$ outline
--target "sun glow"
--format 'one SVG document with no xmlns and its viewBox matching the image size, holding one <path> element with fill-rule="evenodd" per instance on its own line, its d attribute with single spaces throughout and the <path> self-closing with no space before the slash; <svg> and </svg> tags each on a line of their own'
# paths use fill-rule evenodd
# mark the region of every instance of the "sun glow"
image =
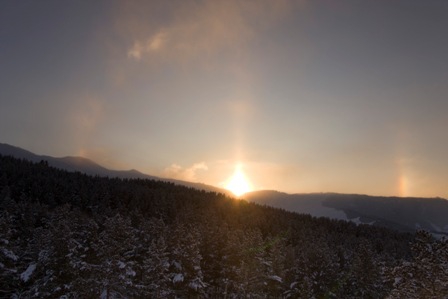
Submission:
<svg viewBox="0 0 448 299">
<path fill-rule="evenodd" d="M 230 179 L 225 188 L 229 190 L 237 196 L 240 196 L 248 192 L 252 191 L 252 187 L 250 183 L 247 179 L 244 173 L 243 173 L 241 165 L 238 165 L 235 170 L 234 174 L 233 175 Z"/>
</svg>

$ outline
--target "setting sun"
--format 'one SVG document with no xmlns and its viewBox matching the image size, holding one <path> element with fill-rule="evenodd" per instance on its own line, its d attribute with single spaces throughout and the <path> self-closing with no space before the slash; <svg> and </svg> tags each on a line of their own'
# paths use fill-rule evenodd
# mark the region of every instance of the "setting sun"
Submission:
<svg viewBox="0 0 448 299">
<path fill-rule="evenodd" d="M 235 170 L 234 174 L 233 175 L 230 179 L 225 188 L 229 190 L 237 196 L 240 196 L 252 190 L 251 184 L 249 182 L 243 172 L 240 165 L 238 165 Z"/>
</svg>

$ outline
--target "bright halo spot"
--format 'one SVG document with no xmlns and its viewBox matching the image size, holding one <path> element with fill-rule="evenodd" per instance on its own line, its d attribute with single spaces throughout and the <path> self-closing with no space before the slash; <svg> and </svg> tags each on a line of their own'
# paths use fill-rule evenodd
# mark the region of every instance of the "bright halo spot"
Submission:
<svg viewBox="0 0 448 299">
<path fill-rule="evenodd" d="M 249 182 L 243 172 L 240 165 L 238 165 L 235 170 L 234 174 L 233 175 L 230 179 L 225 188 L 229 190 L 237 196 L 240 196 L 248 192 L 252 191 L 252 188 Z"/>
</svg>

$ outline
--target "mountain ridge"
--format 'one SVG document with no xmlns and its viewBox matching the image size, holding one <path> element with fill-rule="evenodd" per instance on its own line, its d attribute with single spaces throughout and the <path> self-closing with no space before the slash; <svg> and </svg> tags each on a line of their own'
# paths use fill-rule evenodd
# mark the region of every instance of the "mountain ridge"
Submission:
<svg viewBox="0 0 448 299">
<path fill-rule="evenodd" d="M 303 193 L 289 194 L 270 190 L 265 191 L 258 191 L 245 194 L 244 199 L 251 202 L 267 205 L 295 212 L 307 214 L 317 217 L 326 217 L 334 219 L 345 220 L 354 222 L 358 224 L 369 224 L 386 227 L 402 231 L 411 232 L 421 229 L 427 230 L 435 235 L 448 236 L 448 200 L 439 197 L 431 198 L 407 197 L 385 196 L 373 196 L 361 194 L 319 193 Z"/>
<path fill-rule="evenodd" d="M 386 227 L 406 232 L 412 232 L 419 229 L 424 229 L 431 232 L 435 235 L 448 236 L 448 200 L 439 197 L 431 198 L 384 196 L 374 196 L 363 194 L 346 194 L 330 192 L 300 193 L 291 194 L 275 190 L 259 190 L 245 193 L 240 198 L 247 201 L 270 206 L 316 217 L 323 217 L 354 222 L 358 224 L 368 224 Z M 51 166 L 57 168 L 73 172 L 79 172 L 94 176 L 116 177 L 126 179 L 146 179 L 162 181 L 206 191 L 221 193 L 231 197 L 235 197 L 230 191 L 210 185 L 179 180 L 162 178 L 145 174 L 135 169 L 127 170 L 111 170 L 102 166 L 90 159 L 82 157 L 72 156 L 57 158 L 46 155 L 38 155 L 24 149 L 0 142 L 0 154 L 28 160 L 37 163 L 45 161 Z"/>
<path fill-rule="evenodd" d="M 110 177 L 116 177 L 126 179 L 143 179 L 158 180 L 201 190 L 213 192 L 222 193 L 232 197 L 234 196 L 231 192 L 225 189 L 205 184 L 185 181 L 173 179 L 163 178 L 151 175 L 145 174 L 135 169 L 125 170 L 112 170 L 105 167 L 88 158 L 76 156 L 54 157 L 46 155 L 39 155 L 19 147 L 4 143 L 0 143 L 0 155 L 11 156 L 21 159 L 25 159 L 37 163 L 45 160 L 50 166 L 72 172 L 78 171 L 86 174 L 95 176 L 96 175 Z"/>
</svg>

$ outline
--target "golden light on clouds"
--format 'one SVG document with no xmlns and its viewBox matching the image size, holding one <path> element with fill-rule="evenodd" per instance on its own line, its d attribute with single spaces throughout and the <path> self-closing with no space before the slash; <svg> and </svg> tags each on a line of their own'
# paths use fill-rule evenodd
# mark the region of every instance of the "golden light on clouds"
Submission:
<svg viewBox="0 0 448 299">
<path fill-rule="evenodd" d="M 184 168 L 179 165 L 174 163 L 170 166 L 166 168 L 165 169 L 162 175 L 165 177 L 188 181 L 195 182 L 198 180 L 197 173 L 199 171 L 207 171 L 208 167 L 206 163 L 204 162 L 198 162 L 187 168 Z"/>
</svg>

